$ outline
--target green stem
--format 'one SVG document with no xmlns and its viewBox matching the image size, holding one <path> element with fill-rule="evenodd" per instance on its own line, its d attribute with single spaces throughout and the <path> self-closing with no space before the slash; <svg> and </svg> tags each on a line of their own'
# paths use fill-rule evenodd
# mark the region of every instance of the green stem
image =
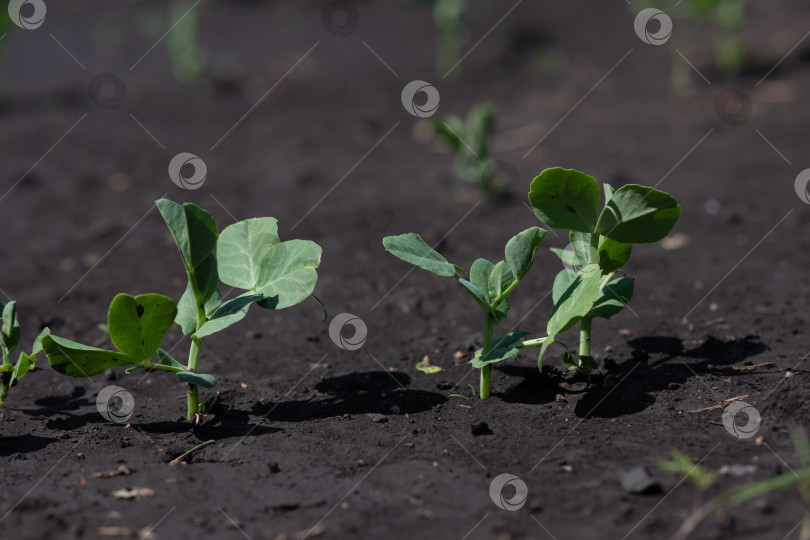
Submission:
<svg viewBox="0 0 810 540">
<path fill-rule="evenodd" d="M 198 386 L 187 382 L 187 419 L 190 420 L 198 413 L 199 409 Z M 189 355 L 187 371 L 197 372 L 200 351 L 201 339 L 192 336 L 192 342 Z"/>
<path fill-rule="evenodd" d="M 537 346 L 544 344 L 548 339 L 548 337 L 544 337 L 542 338 L 536 338 L 531 340 L 527 340 L 517 344 L 513 345 L 513 347 L 519 349 L 528 347 Z"/>
<path fill-rule="evenodd" d="M 579 356 L 591 356 L 590 350 L 591 330 L 592 317 L 585 317 L 581 320 L 580 337 Z"/>
<path fill-rule="evenodd" d="M 491 369 L 491 364 L 482 367 L 480 375 L 480 399 L 487 399 L 490 395 Z M 482 349 L 482 358 L 488 354 L 492 348 L 492 337 L 494 321 L 490 313 L 486 313 L 486 325 L 484 339 L 484 343 Z"/>
<path fill-rule="evenodd" d="M 12 371 L 4 371 L 0 377 L 0 408 L 4 407 L 6 399 L 8 395 L 12 375 Z M 9 358 L 9 354 L 5 347 L 3 347 L 3 367 L 12 366 Z"/>
</svg>

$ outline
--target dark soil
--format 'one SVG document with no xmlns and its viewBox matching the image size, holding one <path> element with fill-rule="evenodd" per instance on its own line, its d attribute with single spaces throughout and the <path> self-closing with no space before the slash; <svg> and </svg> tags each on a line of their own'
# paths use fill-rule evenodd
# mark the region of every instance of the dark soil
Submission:
<svg viewBox="0 0 810 540">
<path fill-rule="evenodd" d="M 655 48 L 640 41 L 633 31 L 634 12 L 623 2 L 522 2 L 478 44 L 513 3 L 477 2 L 469 15 L 467 57 L 447 80 L 436 74 L 434 33 L 428 8 L 417 2 L 356 2 L 360 23 L 353 34 L 339 38 L 323 28 L 321 2 L 203 2 L 199 7 L 202 46 L 211 66 L 199 84 L 181 85 L 174 79 L 163 42 L 130 70 L 160 35 L 145 32 L 148 13 L 165 15 L 166 7 L 156 3 L 49 2 L 46 23 L 36 31 L 10 30 L 2 50 L 2 190 L 1 291 L 18 301 L 26 347 L 44 324 L 59 336 L 110 347 L 99 327 L 116 292 L 159 292 L 179 298 L 184 286 L 181 263 L 152 201 L 164 195 L 208 208 L 223 228 L 235 218 L 275 215 L 283 238 L 310 238 L 324 247 L 317 292 L 333 315 L 352 312 L 368 323 L 368 341 L 356 352 L 335 347 L 314 301 L 277 313 L 255 309 L 242 324 L 205 340 L 200 364 L 218 377 L 222 406 L 193 426 L 184 420 L 183 386 L 164 372 L 67 379 L 46 366 L 14 388 L 0 418 L 0 538 L 16 540 L 150 535 L 160 538 L 292 539 L 298 530 L 329 538 L 669 538 L 692 507 L 693 491 L 656 467 L 677 448 L 709 468 L 753 464 L 755 471 L 743 477 L 721 476 L 706 496 L 799 466 L 787 431 L 810 421 L 808 306 L 810 302 L 810 207 L 797 198 L 792 183 L 807 162 L 810 82 L 805 40 L 762 82 L 758 81 L 810 30 L 810 10 L 804 0 L 749 1 L 743 39 L 753 55 L 737 77 L 720 76 L 713 66 L 711 27 L 676 21 L 691 37 Z M 538 222 L 524 204 L 530 179 L 545 167 L 577 168 L 615 185 L 638 181 L 671 192 L 684 206 L 674 243 L 638 246 L 625 270 L 638 279 L 632 309 L 594 326 L 594 346 L 601 368 L 589 382 L 563 374 L 560 349 L 553 349 L 541 374 L 533 351 L 493 369 L 493 397 L 485 402 L 472 398 L 468 385 L 478 383 L 467 362 L 482 338 L 483 319 L 470 297 L 450 282 L 410 268 L 382 250 L 382 236 L 414 231 L 438 246 L 449 260 L 467 267 L 478 257 L 499 258 L 508 237 Z M 440 114 L 463 114 L 476 102 L 491 101 L 500 109 L 496 156 L 519 170 L 511 199 L 485 200 L 450 178 L 451 159 L 421 139 L 426 125 L 403 109 L 399 92 L 413 79 L 431 81 L 441 92 Z M 801 500 L 792 492 L 765 495 L 704 526 L 698 538 L 782 539 L 804 515 Z M 568 243 L 562 235 L 549 234 L 535 266 L 514 295 L 508 324 L 542 334 L 551 305 L 547 293 L 560 264 L 544 248 Z M 721 410 L 688 413 L 740 395 L 762 413 L 761 444 L 732 437 L 721 424 Z M 208 164 L 208 179 L 199 191 L 181 191 L 167 177 L 168 162 L 178 152 L 195 152 Z M 108 422 L 95 410 L 96 393 L 111 383 L 128 389 L 137 403 L 129 426 Z M 520 511 L 500 510 L 489 497 L 490 481 L 501 473 L 513 473 L 528 485 L 528 501 Z M 100 109 L 88 96 L 88 83 L 99 72 L 115 73 L 127 84 L 126 100 L 118 109 Z M 754 113 L 742 126 L 725 123 L 715 111 L 715 97 L 725 88 L 739 88 L 751 97 Z M 676 48 L 710 79 L 710 86 L 693 72 L 693 91 L 678 96 L 668 82 Z M 621 474 L 645 465 L 661 485 L 657 492 L 631 495 L 620 486 Z M 110 492 L 127 487 L 151 488 L 153 497 L 117 501 Z M 169 461 L 209 438 L 216 441 L 182 466 Z M 444 371 L 428 376 L 413 367 L 426 355 Z M 175 328 L 167 339 L 181 358 L 188 345 Z M 557 60 L 543 72 L 534 60 L 540 48 Z M 209 149 L 273 86 L 269 94 L 218 145 Z M 125 464 L 132 474 L 96 478 Z M 773 363 L 747 372 L 737 367 Z"/>
</svg>

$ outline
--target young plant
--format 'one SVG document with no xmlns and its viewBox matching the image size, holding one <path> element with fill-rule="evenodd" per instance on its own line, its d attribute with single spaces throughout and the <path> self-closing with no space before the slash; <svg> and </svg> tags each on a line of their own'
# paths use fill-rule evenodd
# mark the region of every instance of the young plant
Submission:
<svg viewBox="0 0 810 540">
<path fill-rule="evenodd" d="M 436 58 L 436 69 L 438 74 L 445 76 L 452 75 L 457 76 L 460 71 L 459 61 L 461 57 L 461 52 L 465 31 L 464 17 L 467 10 L 467 0 L 424 0 L 432 5 L 432 13 L 434 25 L 437 33 Z"/>
<path fill-rule="evenodd" d="M 801 500 L 804 507 L 804 513 L 799 532 L 798 540 L 810 540 L 810 443 L 807 438 L 807 434 L 804 428 L 795 428 L 790 431 L 801 468 L 792 469 L 781 475 L 765 480 L 748 483 L 731 489 L 712 499 L 692 512 L 672 538 L 676 540 L 685 540 L 695 532 L 702 522 L 713 514 L 725 513 L 733 508 L 753 499 L 774 491 L 787 491 L 796 488 L 795 492 Z"/>
<path fill-rule="evenodd" d="M 703 502 L 703 496 L 706 490 L 713 484 L 717 477 L 717 474 L 694 463 L 689 456 L 678 451 L 673 451 L 672 456 L 670 460 L 663 460 L 658 463 L 659 468 L 680 477 L 688 479 L 692 484 L 694 489 L 693 506 L 695 510 L 701 506 Z"/>
<path fill-rule="evenodd" d="M 108 312 L 108 332 L 117 352 L 82 345 L 50 334 L 43 338 L 42 345 L 53 368 L 63 374 L 78 377 L 92 376 L 115 366 L 131 366 L 127 371 L 138 368 L 171 372 L 187 385 L 187 419 L 205 410 L 199 402 L 198 387 L 213 387 L 216 381 L 213 375 L 198 372 L 202 338 L 220 331 L 244 318 L 253 303 L 265 309 L 279 310 L 299 303 L 311 295 L 316 283 L 321 249 L 315 242 L 300 240 L 281 241 L 277 235 L 277 220 L 269 217 L 244 220 L 227 227 L 219 234 L 214 218 L 192 203 L 179 204 L 162 198 L 156 204 L 178 248 L 188 279 L 186 290 L 178 302 L 159 294 L 130 295 L 121 293 L 113 299 Z M 191 341 L 187 365 L 182 365 L 159 345 L 174 322 Z M 219 282 L 244 292 L 225 302 L 219 289 Z M 159 363 L 151 362 L 156 354 Z"/>
<path fill-rule="evenodd" d="M 463 268 L 450 263 L 441 255 L 424 242 L 419 235 L 413 233 L 383 238 L 383 246 L 396 257 L 439 276 L 453 278 L 468 292 L 483 310 L 485 322 L 483 347 L 470 363 L 480 370 L 480 397 L 485 400 L 490 394 L 491 364 L 517 355 L 520 348 L 542 344 L 543 338 L 518 343 L 528 332 L 515 331 L 493 341 L 493 329 L 505 318 L 510 307 L 508 298 L 531 267 L 535 254 L 547 231 L 538 227 L 532 227 L 518 234 L 508 241 L 505 248 L 505 259 L 495 264 L 483 258 L 475 260 L 469 272 L 469 279 L 463 277 L 466 273 Z"/>
<path fill-rule="evenodd" d="M 0 330 L 0 345 L 2 349 L 2 363 L 0 367 L 0 408 L 4 407 L 10 387 L 14 386 L 28 372 L 36 369 L 35 364 L 38 353 L 42 350 L 41 343 L 42 337 L 50 332 L 46 327 L 35 340 L 31 354 L 21 352 L 16 364 L 11 364 L 11 356 L 14 351 L 19 346 L 21 335 L 19 323 L 17 317 L 15 300 L 5 304 L 0 301 L 0 313 L 2 313 L 2 326 Z"/>
<path fill-rule="evenodd" d="M 537 217 L 548 226 L 569 231 L 570 243 L 566 250 L 552 249 L 562 260 L 565 267 L 555 278 L 552 292 L 554 309 L 547 325 L 548 339 L 543 343 L 538 361 L 542 368 L 542 355 L 559 334 L 580 322 L 580 338 L 579 357 L 575 361 L 566 352 L 566 366 L 586 375 L 598 365 L 591 354 L 591 334 L 592 320 L 597 317 L 608 319 L 622 310 L 634 293 L 634 279 L 627 277 L 614 278 L 615 273 L 629 260 L 633 244 L 658 242 L 668 234 L 679 218 L 681 210 L 673 196 L 649 187 L 629 184 L 615 190 L 607 183 L 603 184 L 605 199 L 604 209 L 599 213 L 600 192 L 596 179 L 575 170 L 550 167 L 532 181 L 528 198 Z"/>
<path fill-rule="evenodd" d="M 456 175 L 463 180 L 477 183 L 483 192 L 490 195 L 503 192 L 504 186 L 498 184 L 496 176 L 496 162 L 490 157 L 489 142 L 495 128 L 496 110 L 491 104 L 479 104 L 472 108 L 467 115 L 466 121 L 456 116 L 439 119 L 433 122 L 434 131 L 447 142 L 454 156 L 454 167 Z"/>
</svg>

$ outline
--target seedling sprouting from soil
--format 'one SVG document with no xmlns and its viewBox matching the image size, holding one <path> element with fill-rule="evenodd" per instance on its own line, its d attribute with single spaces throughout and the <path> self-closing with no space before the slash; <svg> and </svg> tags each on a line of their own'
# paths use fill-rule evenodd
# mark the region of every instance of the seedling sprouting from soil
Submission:
<svg viewBox="0 0 810 540">
<path fill-rule="evenodd" d="M 518 234 L 508 241 L 505 248 L 505 259 L 495 264 L 483 258 L 475 260 L 469 272 L 469 279 L 462 277 L 468 274 L 463 268 L 450 263 L 441 255 L 423 241 L 419 235 L 413 233 L 383 238 L 383 246 L 396 257 L 439 276 L 453 278 L 472 296 L 484 312 L 485 320 L 483 347 L 471 362 L 480 372 L 480 397 L 485 400 L 490 394 L 491 364 L 517 355 L 520 348 L 533 345 L 539 345 L 543 342 L 542 338 L 517 344 L 528 332 L 515 331 L 493 341 L 493 329 L 505 318 L 510 307 L 508 298 L 531 267 L 535 254 L 547 231 L 538 227 L 532 227 Z"/>
<path fill-rule="evenodd" d="M 469 111 L 466 120 L 456 116 L 451 116 L 435 120 L 433 124 L 435 132 L 447 142 L 454 156 L 454 165 L 455 173 L 460 179 L 478 184 L 482 191 L 487 194 L 496 194 L 504 191 L 504 186 L 499 184 L 496 174 L 497 170 L 496 162 L 490 156 L 489 143 L 495 128 L 496 110 L 491 104 L 478 104 Z"/>
<path fill-rule="evenodd" d="M 566 352 L 566 366 L 587 375 L 597 364 L 591 354 L 591 324 L 595 317 L 610 318 L 626 306 L 634 292 L 634 279 L 627 277 L 614 278 L 614 274 L 629 260 L 633 244 L 657 242 L 668 234 L 679 218 L 681 210 L 673 196 L 649 187 L 629 184 L 615 190 L 608 184 L 604 183 L 605 203 L 603 210 L 599 213 L 600 192 L 596 179 L 576 170 L 553 168 L 544 171 L 531 182 L 529 199 L 536 215 L 546 226 L 570 231 L 570 245 L 564 250 L 552 249 L 562 260 L 566 268 L 556 276 L 552 291 L 554 309 L 547 325 L 548 339 L 543 343 L 538 361 L 542 367 L 542 355 L 559 334 L 580 323 L 579 359 L 574 360 Z"/>
<path fill-rule="evenodd" d="M 683 453 L 673 450 L 671 459 L 667 460 L 663 460 L 658 463 L 659 468 L 675 475 L 689 480 L 694 488 L 693 507 L 695 511 L 703 502 L 703 495 L 708 488 L 713 484 L 717 477 L 717 474 L 703 467 L 698 464 L 694 464 L 689 456 Z"/>
<path fill-rule="evenodd" d="M 0 330 L 0 345 L 2 349 L 2 363 L 0 367 L 0 407 L 4 407 L 10 387 L 14 386 L 28 372 L 36 369 L 35 364 L 37 355 L 42 350 L 41 338 L 50 332 L 46 327 L 35 340 L 31 354 L 21 352 L 16 363 L 11 364 L 11 356 L 20 343 L 21 333 L 16 311 L 16 302 L 12 301 L 6 304 L 0 303 L 0 312 L 2 316 L 2 326 Z"/>
<path fill-rule="evenodd" d="M 42 344 L 52 368 L 66 375 L 80 377 L 92 376 L 115 366 L 170 371 L 187 385 L 187 415 L 189 419 L 201 411 L 197 387 L 213 387 L 216 381 L 213 375 L 198 372 L 202 338 L 220 331 L 244 318 L 253 303 L 265 309 L 279 310 L 299 303 L 311 295 L 316 283 L 321 249 L 315 242 L 300 240 L 280 241 L 277 232 L 277 221 L 271 217 L 249 219 L 228 226 L 219 235 L 215 220 L 202 209 L 191 203 L 179 204 L 162 198 L 156 204 L 178 248 L 188 279 L 186 290 L 178 302 L 159 294 L 132 295 L 119 293 L 113 300 L 108 311 L 108 332 L 117 351 L 102 350 L 50 335 L 43 337 Z M 159 345 L 174 322 L 192 339 L 187 364 L 183 366 Z M 224 302 L 219 287 L 220 281 L 231 288 L 246 291 Z M 156 354 L 159 363 L 151 363 Z"/>
<path fill-rule="evenodd" d="M 805 509 L 798 536 L 799 540 L 810 540 L 810 443 L 804 428 L 792 428 L 791 435 L 797 456 L 802 467 L 790 470 L 778 476 L 765 480 L 748 483 L 731 489 L 712 499 L 695 510 L 683 523 L 677 533 L 673 536 L 673 540 L 685 540 L 695 532 L 702 522 L 715 513 L 720 514 L 753 499 L 760 497 L 770 492 L 793 490 L 795 486 Z"/>
</svg>

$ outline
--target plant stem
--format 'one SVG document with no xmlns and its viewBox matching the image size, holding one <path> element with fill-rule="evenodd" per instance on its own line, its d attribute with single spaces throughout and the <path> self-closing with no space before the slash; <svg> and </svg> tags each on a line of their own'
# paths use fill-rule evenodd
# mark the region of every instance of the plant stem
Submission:
<svg viewBox="0 0 810 540">
<path fill-rule="evenodd" d="M 194 452 L 200 450 L 216 442 L 213 440 L 208 440 L 196 446 L 182 454 L 170 462 L 169 465 L 174 465 L 178 464 L 183 461 L 186 457 L 190 456 Z"/>
<path fill-rule="evenodd" d="M 583 317 L 581 321 L 580 336 L 579 356 L 591 356 L 590 351 L 591 328 L 592 318 L 590 317 Z"/>
<path fill-rule="evenodd" d="M 480 399 L 487 399 L 490 395 L 491 368 L 491 364 L 481 367 L 480 380 Z M 492 346 L 492 335 L 494 323 L 492 316 L 488 313 L 486 313 L 486 323 L 484 341 L 481 354 L 482 358 L 490 353 Z"/>
<path fill-rule="evenodd" d="M 198 413 L 199 409 L 198 386 L 187 382 L 187 419 L 190 420 Z M 192 343 L 190 349 L 187 370 L 191 372 L 197 372 L 200 351 L 201 339 L 192 336 Z"/>
<path fill-rule="evenodd" d="M 4 407 L 9 390 L 12 375 L 12 371 L 4 371 L 0 376 L 0 408 Z M 3 360 L 2 364 L 4 368 L 11 365 L 8 352 L 4 346 L 3 349 Z"/>
</svg>

